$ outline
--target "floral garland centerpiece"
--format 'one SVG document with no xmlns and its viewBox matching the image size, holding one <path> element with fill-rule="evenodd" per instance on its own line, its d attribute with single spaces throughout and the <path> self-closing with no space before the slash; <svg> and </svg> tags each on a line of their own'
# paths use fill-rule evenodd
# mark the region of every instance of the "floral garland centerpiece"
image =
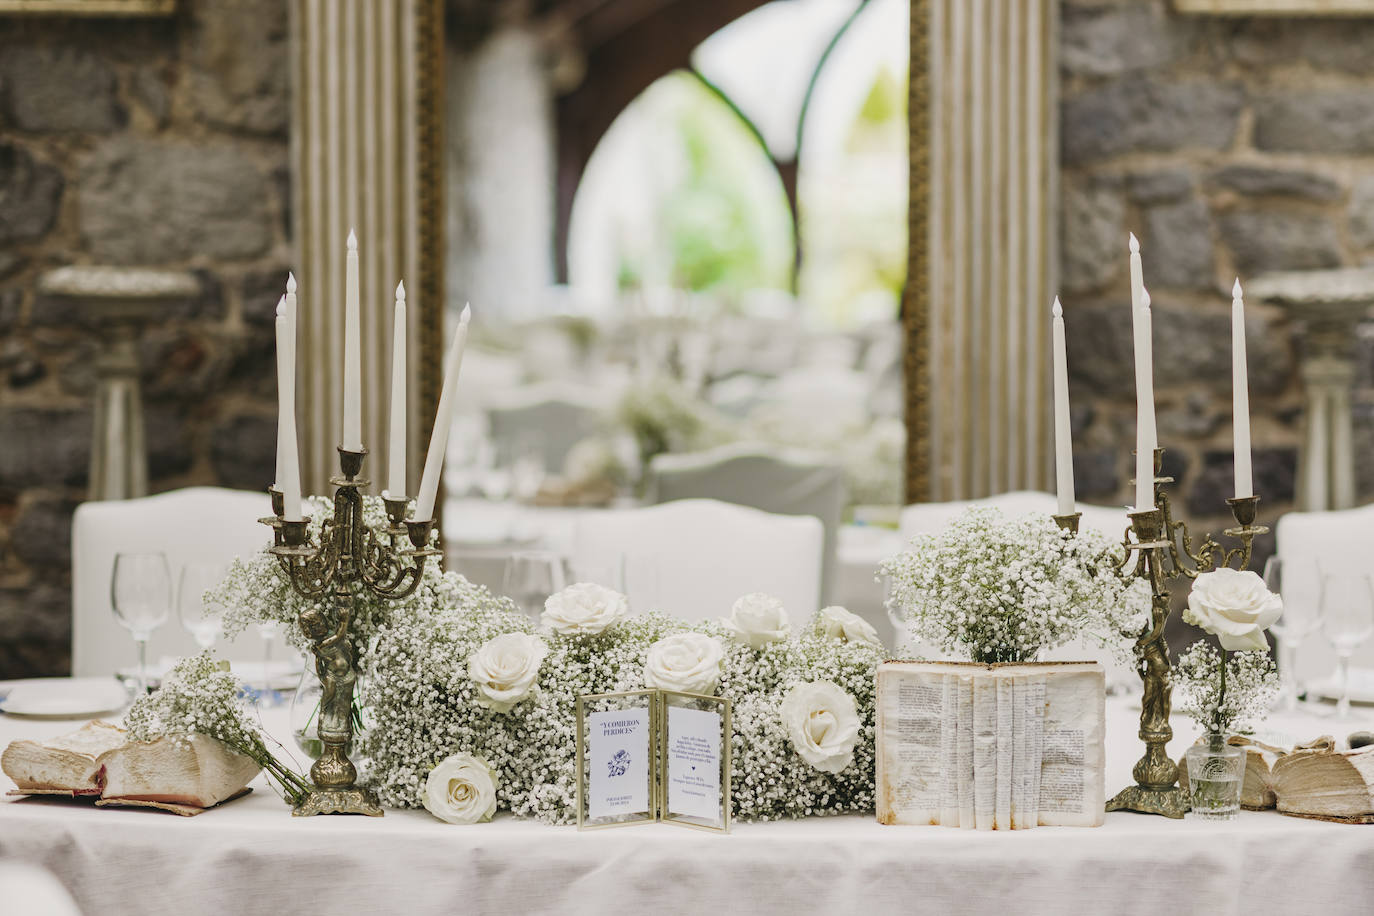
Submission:
<svg viewBox="0 0 1374 916">
<path fill-rule="evenodd" d="M 595 584 L 578 583 L 549 598 L 538 626 L 502 599 L 498 605 L 432 605 L 382 631 L 372 656 L 365 697 L 376 723 L 363 737 L 383 803 L 397 807 L 423 806 L 447 821 L 472 824 L 499 809 L 561 825 L 576 820 L 575 701 L 581 695 L 659 688 L 727 697 L 733 702 L 732 771 L 734 816 L 752 821 L 873 809 L 873 678 L 883 648 L 871 626 L 842 608 L 827 608 L 795 635 L 780 601 L 765 595 L 744 596 L 723 620 L 693 624 L 659 613 L 630 616 L 625 596 Z"/>
<path fill-rule="evenodd" d="M 914 537 L 907 551 L 885 562 L 881 572 L 892 578 L 889 605 L 894 614 L 906 622 L 913 637 L 933 643 L 938 649 L 981 663 L 1032 662 L 1043 652 L 1079 638 L 1089 638 L 1126 653 L 1129 644 L 1121 637 L 1139 634 L 1147 619 L 1151 599 L 1145 583 L 1118 577 L 1114 546 L 1105 536 L 1086 530 L 1075 535 L 1063 530 L 1047 515 L 1032 515 L 1007 521 L 996 508 L 973 507 L 941 533 Z"/>
</svg>

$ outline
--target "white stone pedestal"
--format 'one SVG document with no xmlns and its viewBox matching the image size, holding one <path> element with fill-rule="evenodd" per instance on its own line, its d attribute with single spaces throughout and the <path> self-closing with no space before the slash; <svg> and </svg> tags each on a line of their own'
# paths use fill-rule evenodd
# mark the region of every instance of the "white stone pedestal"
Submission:
<svg viewBox="0 0 1374 916">
<path fill-rule="evenodd" d="M 48 298 L 71 300 L 89 313 L 92 323 L 108 330 L 105 348 L 96 361 L 97 385 L 88 490 L 90 500 L 122 499 L 147 495 L 147 455 L 139 379 L 140 371 L 136 346 L 140 324 L 165 313 L 171 304 L 193 298 L 201 292 L 195 276 L 187 272 L 122 267 L 68 266 L 49 272 L 39 279 L 39 293 Z"/>
<path fill-rule="evenodd" d="M 1350 392 L 1355 375 L 1356 328 L 1374 303 L 1374 269 L 1347 269 L 1268 274 L 1257 279 L 1246 289 L 1252 297 L 1278 304 L 1301 323 L 1301 371 L 1305 388 L 1305 435 L 1298 466 L 1298 509 L 1304 512 L 1351 508 L 1356 503 Z"/>
</svg>

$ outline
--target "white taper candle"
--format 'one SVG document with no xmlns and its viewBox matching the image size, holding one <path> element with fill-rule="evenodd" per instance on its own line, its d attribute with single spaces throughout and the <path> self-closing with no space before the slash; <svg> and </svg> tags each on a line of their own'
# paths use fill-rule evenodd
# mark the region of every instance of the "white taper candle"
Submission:
<svg viewBox="0 0 1374 916">
<path fill-rule="evenodd" d="M 407 307 L 403 282 L 398 284 L 395 299 L 391 385 L 387 492 L 393 498 L 399 498 L 406 494 L 406 406 L 407 402 L 406 383 L 406 349 Z"/>
<path fill-rule="evenodd" d="M 444 379 L 420 485 L 414 517 L 418 522 L 432 519 L 447 440 L 455 407 L 455 392 L 466 342 L 471 313 L 470 305 L 465 305 L 448 354 L 445 360 Z"/>
<path fill-rule="evenodd" d="M 286 413 L 283 398 L 284 393 L 281 383 L 285 347 L 284 335 L 276 334 L 278 373 L 278 413 L 274 488 L 281 492 L 284 481 L 285 433 Z M 285 321 L 285 308 L 286 296 L 282 295 L 275 310 L 274 326 Z"/>
<path fill-rule="evenodd" d="M 343 406 L 343 428 L 341 445 L 347 451 L 361 451 L 363 445 L 361 435 L 361 368 L 360 345 L 359 264 L 356 236 L 351 229 L 347 239 L 345 300 Z"/>
<path fill-rule="evenodd" d="M 1237 277 L 1233 289 L 1232 318 L 1233 374 L 1233 403 L 1235 498 L 1253 497 L 1251 438 L 1248 398 L 1248 372 L 1246 346 L 1245 315 L 1242 289 Z"/>
<path fill-rule="evenodd" d="M 1150 297 L 1145 292 L 1142 307 L 1135 310 L 1139 324 L 1135 340 L 1135 353 L 1137 400 L 1136 510 L 1152 509 L 1154 505 L 1154 471 L 1153 456 L 1155 445 L 1155 433 L 1152 379 L 1152 362 L 1149 344 L 1151 330 Z"/>
<path fill-rule="evenodd" d="M 1067 374 L 1065 333 L 1061 302 L 1056 295 L 1052 307 L 1052 334 L 1055 429 L 1058 515 L 1071 515 L 1074 511 L 1075 500 L 1072 458 L 1071 425 Z"/>
<path fill-rule="evenodd" d="M 284 520 L 295 521 L 302 520 L 300 478 L 294 407 L 295 356 L 290 337 L 290 325 L 286 312 L 285 296 L 278 305 L 275 322 L 278 362 L 279 411 L 279 461 L 281 476 L 277 487 L 282 491 L 284 500 Z"/>
</svg>

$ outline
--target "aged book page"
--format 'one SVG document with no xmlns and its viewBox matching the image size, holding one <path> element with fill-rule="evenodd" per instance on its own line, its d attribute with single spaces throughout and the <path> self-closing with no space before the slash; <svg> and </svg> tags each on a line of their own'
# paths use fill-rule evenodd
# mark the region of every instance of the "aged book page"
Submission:
<svg viewBox="0 0 1374 916">
<path fill-rule="evenodd" d="M 968 664 L 888 662 L 880 667 L 878 677 L 878 722 L 877 807 L 881 823 L 941 825 L 983 829 L 1017 829 L 1041 825 L 1097 826 L 1104 820 L 1105 678 L 1101 666 L 1093 663 L 985 666 Z"/>
<path fill-rule="evenodd" d="M 75 795 L 99 795 L 102 787 L 101 765 L 97 760 L 103 753 L 125 744 L 125 733 L 119 728 L 100 721 L 90 721 L 75 731 L 43 743 L 27 740 L 13 741 L 0 756 L 0 767 L 15 783 L 19 790 L 45 793 L 68 792 Z"/>
<path fill-rule="evenodd" d="M 890 789 L 879 793 L 876 806 L 879 822 L 938 825 L 945 792 L 945 776 L 942 772 L 942 735 L 946 730 L 943 720 L 953 716 L 953 710 L 945 707 L 947 677 L 944 673 L 923 671 L 885 682 L 879 681 L 877 721 L 879 731 L 890 736 L 877 760 L 878 780 Z"/>
<path fill-rule="evenodd" d="M 1038 824 L 1050 826 L 1098 826 L 1103 823 L 1105 811 L 1105 677 L 1101 665 L 1082 666 L 1094 670 L 1063 671 L 1047 678 L 1040 781 Z"/>
<path fill-rule="evenodd" d="M 978 830 L 995 829 L 996 821 L 997 757 L 998 722 L 996 682 L 992 678 L 975 675 L 973 680 L 974 800 L 975 825 Z"/>
<path fill-rule="evenodd" d="M 973 673 L 961 673 L 954 675 L 958 683 L 957 729 L 956 738 L 958 744 L 957 755 L 957 777 L 959 804 L 959 817 L 957 823 L 949 825 L 967 829 L 974 829 L 976 825 L 973 778 L 974 743 L 973 738 Z"/>
</svg>

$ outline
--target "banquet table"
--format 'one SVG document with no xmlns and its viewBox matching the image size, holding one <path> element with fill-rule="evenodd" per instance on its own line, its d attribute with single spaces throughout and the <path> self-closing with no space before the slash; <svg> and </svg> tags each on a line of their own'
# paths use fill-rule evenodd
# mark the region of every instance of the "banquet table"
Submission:
<svg viewBox="0 0 1374 916">
<path fill-rule="evenodd" d="M 1374 910 L 1374 826 L 1334 824 L 1261 812 L 1242 812 L 1237 820 L 1223 823 L 1112 813 L 1101 828 L 1041 828 L 1005 834 L 934 827 L 883 827 L 866 815 L 736 825 L 726 837 L 661 824 L 585 832 L 502 816 L 488 824 L 459 827 L 439 822 L 424 811 L 388 811 L 384 818 L 340 817 L 294 818 L 259 776 L 250 795 L 190 819 L 144 809 L 97 808 L 85 801 L 49 798 L 7 798 L 0 805 L 0 860 L 18 860 L 47 867 L 65 884 L 85 913 L 279 913 L 286 907 L 314 912 L 653 912 L 672 913 L 923 912 L 949 914 L 996 912 L 1013 905 L 1018 913 L 1369 913 Z M 1108 700 L 1107 781 L 1109 793 L 1124 786 L 1141 748 L 1134 734 L 1138 710 L 1127 698 Z M 1374 710 L 1362 708 L 1353 723 L 1278 714 L 1270 725 L 1303 737 L 1371 726 Z M 0 717 L 0 742 L 56 736 L 80 724 Z M 1194 734 L 1188 721 L 1176 718 L 1171 755 L 1177 757 Z M 264 712 L 264 727 L 283 734 L 287 714 L 280 709 Z"/>
</svg>

